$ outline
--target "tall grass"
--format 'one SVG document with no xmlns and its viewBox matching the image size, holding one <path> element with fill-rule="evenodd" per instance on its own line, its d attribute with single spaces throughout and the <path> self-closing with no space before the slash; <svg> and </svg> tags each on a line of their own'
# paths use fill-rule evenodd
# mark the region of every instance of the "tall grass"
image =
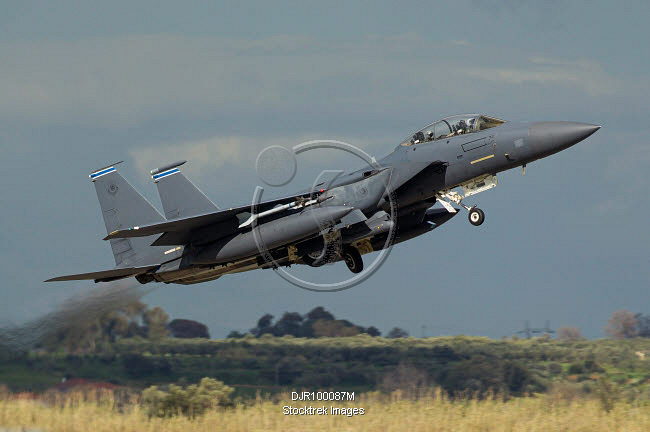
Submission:
<svg viewBox="0 0 650 432">
<path fill-rule="evenodd" d="M 398 391 L 387 398 L 377 394 L 358 395 L 355 402 L 340 403 L 291 401 L 290 395 L 282 395 L 275 400 L 258 399 L 249 403 L 240 403 L 231 409 L 216 408 L 193 419 L 183 416 L 167 418 L 149 418 L 135 398 L 118 401 L 107 392 L 95 397 L 79 394 L 68 395 L 64 398 L 45 400 L 23 400 L 8 398 L 0 401 L 0 427 L 13 428 L 36 428 L 51 432 L 101 431 L 216 431 L 410 431 L 545 431 L 623 431 L 630 432 L 650 430 L 650 406 L 640 402 L 617 401 L 608 413 L 597 399 L 582 398 L 570 400 L 545 396 L 512 399 L 505 402 L 501 398 L 450 400 L 439 390 L 414 400 L 403 398 Z M 365 415 L 352 417 L 327 415 L 323 416 L 312 415 L 288 416 L 283 414 L 283 405 L 304 406 L 332 406 L 365 408 Z"/>
</svg>

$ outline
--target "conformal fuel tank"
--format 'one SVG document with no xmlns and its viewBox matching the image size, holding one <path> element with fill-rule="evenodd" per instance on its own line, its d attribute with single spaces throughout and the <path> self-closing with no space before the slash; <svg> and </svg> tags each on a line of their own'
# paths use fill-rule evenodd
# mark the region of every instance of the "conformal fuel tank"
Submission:
<svg viewBox="0 0 650 432">
<path fill-rule="evenodd" d="M 258 229 L 260 243 L 270 250 L 281 246 L 290 244 L 315 234 L 327 227 L 335 224 L 355 208 L 344 206 L 314 206 L 297 213 L 267 222 L 259 224 Z M 238 234 L 221 239 L 202 248 L 191 260 L 191 264 L 221 264 L 260 254 L 252 229 Z"/>
</svg>

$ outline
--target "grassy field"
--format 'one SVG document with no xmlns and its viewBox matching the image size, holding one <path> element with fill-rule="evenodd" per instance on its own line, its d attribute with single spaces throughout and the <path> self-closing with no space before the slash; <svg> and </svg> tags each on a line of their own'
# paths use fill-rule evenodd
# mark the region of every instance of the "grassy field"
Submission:
<svg viewBox="0 0 650 432">
<path fill-rule="evenodd" d="M 181 340 L 167 339 L 154 343 L 144 340 L 125 340 L 110 346 L 106 352 L 72 354 L 39 352 L 23 353 L 0 353 L 0 428 L 22 428 L 49 431 L 170 431 L 174 430 L 271 431 L 319 431 L 323 430 L 398 431 L 650 431 L 650 339 L 581 341 L 569 342 L 541 339 L 509 341 L 465 336 L 396 340 L 359 336 L 347 338 L 298 339 L 269 337 L 220 340 Z M 204 377 L 211 377 L 237 389 L 232 395 L 235 408 L 215 408 L 193 419 L 180 415 L 169 418 L 149 417 L 147 407 L 139 405 L 141 391 L 149 386 L 173 384 L 184 386 L 198 383 Z M 364 409 L 364 415 L 332 415 L 329 402 L 292 402 L 288 391 L 304 389 L 355 391 L 356 399 L 342 407 Z M 100 402 L 88 402 L 81 393 L 62 393 L 54 387 L 64 377 L 116 383 L 116 393 L 102 393 Z M 285 415 L 283 406 L 328 408 L 328 415 Z M 438 389 L 433 394 L 414 400 L 390 392 L 395 389 L 407 390 L 410 395 L 429 389 L 434 384 Z M 488 396 L 482 399 L 448 398 L 466 392 Z M 505 394 L 507 399 L 488 397 L 492 390 Z"/>
<path fill-rule="evenodd" d="M 598 387 L 598 380 L 603 377 L 614 383 L 627 398 L 650 399 L 650 337 L 627 340 L 562 341 L 538 338 L 529 340 L 496 340 L 468 336 L 390 339 L 365 336 L 309 339 L 265 336 L 258 338 L 212 340 L 164 339 L 155 343 L 139 338 L 122 340 L 97 352 L 71 354 L 62 352 L 0 353 L 0 386 L 5 385 L 13 392 L 29 392 L 44 393 L 66 379 L 74 378 L 111 383 L 124 388 L 140 391 L 152 385 L 166 385 L 172 383 L 183 385 L 197 383 L 204 377 L 215 378 L 236 389 L 233 396 L 251 399 L 257 391 L 272 394 L 299 389 L 331 389 L 364 392 L 379 390 L 386 392 L 412 385 L 414 380 L 425 386 L 436 385 L 453 394 L 459 391 L 496 391 L 513 396 L 545 392 L 560 383 L 570 384 L 587 396 L 594 394 Z"/>
<path fill-rule="evenodd" d="M 618 401 L 608 413 L 597 398 L 585 398 L 569 399 L 552 395 L 511 399 L 507 403 L 497 399 L 477 400 L 468 399 L 452 401 L 444 396 L 444 392 L 438 391 L 417 400 L 402 399 L 396 392 L 390 398 L 376 394 L 358 395 L 355 401 L 342 404 L 291 401 L 289 394 L 282 395 L 275 401 L 261 399 L 229 409 L 212 410 L 201 416 L 192 419 L 182 416 L 167 418 L 149 418 L 145 410 L 134 401 L 119 406 L 107 392 L 100 402 L 84 402 L 80 394 L 67 395 L 65 400 L 47 403 L 37 400 L 24 400 L 6 399 L 0 401 L 0 427 L 13 428 L 30 428 L 53 432 L 62 431 L 125 431 L 249 431 L 486 431 L 623 431 L 630 432 L 650 430 L 650 407 L 647 403 Z M 296 407 L 312 406 L 319 407 L 323 405 L 364 409 L 364 415 L 284 415 L 283 408 L 286 404 Z"/>
</svg>

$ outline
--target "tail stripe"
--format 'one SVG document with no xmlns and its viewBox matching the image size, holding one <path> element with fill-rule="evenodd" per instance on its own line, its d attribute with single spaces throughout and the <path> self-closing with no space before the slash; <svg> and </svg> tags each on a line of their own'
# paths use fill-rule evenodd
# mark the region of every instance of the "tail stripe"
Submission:
<svg viewBox="0 0 650 432">
<path fill-rule="evenodd" d="M 152 177 L 156 183 L 158 180 L 163 178 L 180 172 L 179 169 L 175 168 L 174 168 L 152 176 Z"/>
<path fill-rule="evenodd" d="M 105 169 L 96 172 L 89 175 L 90 178 L 93 182 L 98 178 L 102 176 L 110 173 L 117 170 L 112 166 Z"/>
<path fill-rule="evenodd" d="M 150 173 L 157 187 L 163 207 L 165 216 L 169 220 L 195 216 L 199 214 L 214 212 L 218 209 L 210 199 L 206 196 L 189 180 L 188 180 L 178 168 L 186 162 L 180 161 L 152 170 Z"/>
</svg>

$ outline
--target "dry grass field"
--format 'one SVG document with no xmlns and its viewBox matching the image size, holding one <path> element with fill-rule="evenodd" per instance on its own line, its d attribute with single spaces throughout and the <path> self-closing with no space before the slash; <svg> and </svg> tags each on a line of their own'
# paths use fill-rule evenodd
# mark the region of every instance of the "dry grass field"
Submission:
<svg viewBox="0 0 650 432">
<path fill-rule="evenodd" d="M 357 395 L 356 401 L 342 404 L 291 401 L 290 395 L 283 395 L 275 401 L 260 399 L 228 409 L 215 409 L 193 419 L 183 416 L 168 418 L 149 418 L 145 409 L 136 403 L 117 404 L 107 392 L 99 403 L 84 401 L 82 394 L 70 395 L 54 403 L 50 401 L 8 398 L 0 401 L 0 427 L 35 429 L 52 432 L 153 431 L 159 432 L 174 431 L 380 431 L 542 431 L 546 432 L 559 431 L 622 431 L 631 432 L 650 431 L 650 405 L 637 402 L 618 401 L 608 413 L 598 399 L 569 399 L 548 395 L 512 399 L 506 402 L 494 399 L 480 400 L 450 400 L 437 393 L 415 400 L 401 398 L 398 393 L 389 398 L 375 394 Z M 323 405 L 353 408 L 364 408 L 365 414 L 350 417 L 343 415 L 283 415 L 284 405 L 319 407 Z"/>
</svg>

